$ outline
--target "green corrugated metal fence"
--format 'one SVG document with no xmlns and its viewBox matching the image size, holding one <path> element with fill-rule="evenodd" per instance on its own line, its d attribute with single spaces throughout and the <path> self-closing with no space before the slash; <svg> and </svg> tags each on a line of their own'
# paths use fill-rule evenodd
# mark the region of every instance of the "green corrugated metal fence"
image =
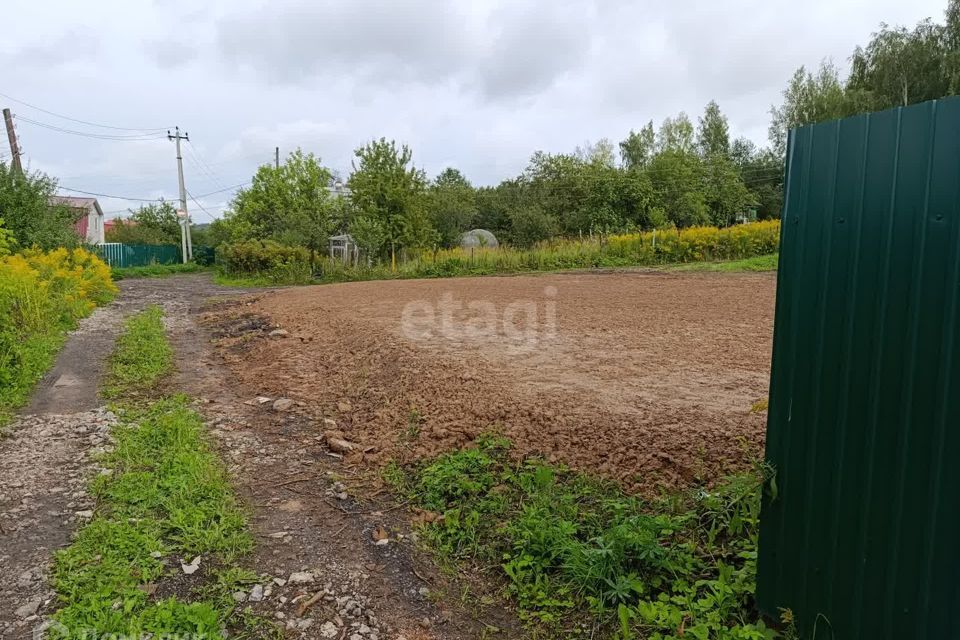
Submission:
<svg viewBox="0 0 960 640">
<path fill-rule="evenodd" d="M 119 243 L 106 243 L 98 245 L 101 257 L 112 267 L 126 267 L 147 266 L 157 264 L 174 264 L 182 261 L 180 246 L 173 245 L 131 245 Z"/>
<path fill-rule="evenodd" d="M 764 499 L 761 523 L 757 597 L 762 610 L 777 618 L 781 609 L 792 609 L 803 638 L 854 640 L 960 638 L 960 436 L 960 112 L 959 97 L 801 128 L 791 133 L 779 271 L 766 455 L 776 471 Z"/>
</svg>

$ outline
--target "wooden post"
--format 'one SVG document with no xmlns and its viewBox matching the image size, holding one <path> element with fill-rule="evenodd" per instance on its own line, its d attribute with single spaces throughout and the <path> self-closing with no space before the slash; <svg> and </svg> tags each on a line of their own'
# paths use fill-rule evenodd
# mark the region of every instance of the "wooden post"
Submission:
<svg viewBox="0 0 960 640">
<path fill-rule="evenodd" d="M 3 108 L 3 114 L 12 157 L 12 165 L 17 172 L 22 175 L 22 167 L 20 155 L 20 151 L 14 127 L 12 114 L 9 108 Z"/>
</svg>

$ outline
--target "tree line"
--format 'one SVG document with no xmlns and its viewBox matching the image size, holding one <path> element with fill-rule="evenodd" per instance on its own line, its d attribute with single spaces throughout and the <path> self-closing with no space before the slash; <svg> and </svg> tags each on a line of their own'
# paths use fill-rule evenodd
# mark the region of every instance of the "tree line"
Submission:
<svg viewBox="0 0 960 640">
<path fill-rule="evenodd" d="M 294 150 L 280 166 L 264 165 L 256 171 L 250 186 L 238 192 L 224 218 L 212 225 L 210 232 L 215 242 L 233 242 L 258 239 L 305 247 L 315 254 L 326 250 L 328 238 L 335 233 L 348 232 L 367 255 L 387 260 L 399 251 L 456 246 L 463 232 L 477 227 L 492 231 L 500 241 L 525 248 L 553 236 L 571 236 L 697 225 L 729 226 L 740 216 L 755 214 L 762 219 L 779 216 L 782 163 L 769 149 L 758 150 L 747 139 L 730 140 L 728 122 L 716 102 L 710 102 L 696 124 L 684 113 L 666 120 L 656 129 L 652 121 L 617 144 L 605 139 L 581 146 L 569 153 L 535 152 L 522 173 L 495 186 L 475 186 L 457 168 L 448 168 L 432 179 L 414 164 L 410 147 L 384 139 L 374 140 L 356 150 L 353 165 L 342 195 L 330 187 L 339 178 L 314 155 Z"/>
<path fill-rule="evenodd" d="M 845 78 L 832 60 L 824 60 L 814 72 L 800 66 L 789 80 L 782 104 L 773 108 L 769 136 L 772 148 L 780 158 L 785 154 L 787 133 L 791 128 L 868 112 L 909 105 L 957 94 L 960 89 L 960 0 L 949 0 L 943 24 L 927 18 L 912 28 L 882 24 L 865 46 L 857 46 L 850 55 L 850 72 Z"/>
<path fill-rule="evenodd" d="M 749 211 L 761 219 L 779 217 L 783 198 L 783 169 L 787 133 L 790 128 L 855 114 L 911 104 L 955 94 L 960 88 L 960 0 L 949 0 L 943 24 L 927 18 L 912 28 L 881 25 L 865 46 L 856 46 L 850 57 L 850 72 L 844 79 L 835 63 L 825 59 L 814 73 L 800 66 L 789 80 L 780 105 L 772 107 L 768 146 L 759 148 L 747 138 L 730 139 L 728 122 L 717 103 L 711 100 L 695 124 L 684 112 L 655 126 L 651 121 L 616 144 L 606 139 L 579 147 L 570 153 L 535 152 L 521 174 L 493 186 L 475 186 L 458 170 L 450 167 L 431 180 L 413 164 L 410 148 L 380 138 L 358 149 L 349 179 L 350 199 L 332 198 L 327 187 L 333 176 L 314 156 L 295 152 L 281 168 L 261 167 L 250 188 L 239 193 L 225 219 L 215 225 L 211 235 L 223 239 L 268 238 L 320 250 L 334 231 L 347 231 L 371 255 L 385 258 L 400 249 L 454 246 L 464 231 L 480 227 L 491 231 L 503 242 L 526 247 L 551 237 L 698 225 L 727 226 Z"/>
<path fill-rule="evenodd" d="M 730 139 L 728 120 L 712 100 L 695 122 L 683 112 L 656 125 L 651 120 L 616 143 L 606 139 L 584 144 L 568 153 L 534 152 L 522 173 L 492 186 L 474 186 L 458 168 L 448 168 L 432 178 L 414 164 L 410 147 L 381 138 L 358 148 L 343 191 L 331 187 L 341 179 L 314 155 L 296 150 L 279 166 L 261 165 L 248 186 L 237 193 L 224 216 L 194 238 L 196 245 L 264 239 L 306 248 L 315 255 L 326 251 L 329 236 L 348 232 L 370 257 L 385 260 L 403 250 L 455 246 L 464 230 L 484 227 L 504 242 L 523 248 L 554 236 L 572 237 L 673 226 L 679 228 L 700 225 L 728 226 L 747 213 L 762 219 L 779 217 L 782 205 L 783 169 L 787 131 L 796 126 L 953 95 L 960 89 L 960 0 L 950 0 L 942 24 L 927 18 L 911 28 L 882 25 L 865 46 L 856 46 L 850 57 L 850 71 L 844 78 L 835 63 L 825 59 L 814 72 L 800 66 L 789 80 L 780 105 L 772 107 L 768 146 L 758 147 L 747 138 Z M 62 208 L 50 208 L 47 202 L 57 183 L 43 174 L 19 176 L 0 162 L 0 213 L 20 244 L 68 243 L 69 214 Z M 180 243 L 174 205 L 160 202 L 131 212 L 132 224 L 117 225 L 108 239 L 131 243 Z"/>
</svg>

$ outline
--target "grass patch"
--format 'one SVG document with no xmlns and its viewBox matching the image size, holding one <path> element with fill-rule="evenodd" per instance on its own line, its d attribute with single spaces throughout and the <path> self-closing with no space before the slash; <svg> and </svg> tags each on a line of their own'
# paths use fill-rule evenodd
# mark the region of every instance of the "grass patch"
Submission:
<svg viewBox="0 0 960 640">
<path fill-rule="evenodd" d="M 777 271 L 779 254 L 775 253 L 738 260 L 715 262 L 703 262 L 675 265 L 668 267 L 673 270 L 684 271 L 713 272 L 756 272 Z"/>
<path fill-rule="evenodd" d="M 55 556 L 52 580 L 60 605 L 49 633 L 51 638 L 98 637 L 181 637 L 224 638 L 224 628 L 239 626 L 247 630 L 268 624 L 241 612 L 229 594 L 256 577 L 233 566 L 237 558 L 251 550 L 254 543 L 247 527 L 247 516 L 234 495 L 226 471 L 205 440 L 203 420 L 182 394 L 139 405 L 134 400 L 171 369 L 171 350 L 164 333 L 160 308 L 153 307 L 129 319 L 111 362 L 111 392 L 126 402 L 119 410 L 121 423 L 112 430 L 113 448 L 99 460 L 108 471 L 91 481 L 90 491 L 98 503 L 93 520 L 79 531 L 72 544 Z M 180 563 L 201 556 L 200 574 L 184 584 Z M 159 597 L 154 594 L 166 582 L 179 585 L 171 596 Z"/>
<path fill-rule="evenodd" d="M 502 581 L 533 633 L 553 637 L 592 636 L 622 638 L 718 638 L 744 640 L 779 637 L 753 611 L 760 493 L 764 475 L 761 471 L 730 478 L 715 488 L 693 491 L 650 502 L 625 494 L 615 486 L 535 459 L 513 464 L 508 458 L 508 441 L 487 437 L 469 448 L 443 456 L 414 470 L 389 466 L 386 480 L 421 508 L 442 516 L 422 529 L 423 540 L 445 561 L 467 564 Z"/>
<path fill-rule="evenodd" d="M 210 638 L 219 638 L 221 628 L 233 610 L 223 600 L 184 602 L 175 597 L 154 600 L 150 589 L 169 572 L 181 572 L 177 559 L 202 555 L 202 565 L 221 566 L 253 548 L 246 526 L 246 517 L 232 493 L 224 469 L 203 440 L 203 419 L 188 406 L 187 397 L 178 396 L 155 402 L 146 408 L 123 410 L 123 424 L 114 430 L 115 448 L 102 462 L 112 473 L 98 476 L 90 488 L 98 503 L 95 519 L 80 531 L 74 543 L 56 556 L 52 582 L 63 605 L 54 618 L 73 633 L 86 629 L 119 634 L 205 634 Z"/>
<path fill-rule="evenodd" d="M 639 266 L 628 260 L 617 258 L 596 261 L 594 265 L 561 267 L 546 265 L 542 268 L 526 265 L 513 268 L 489 264 L 463 265 L 443 269 L 427 268 L 392 271 L 386 266 L 373 266 L 345 267 L 329 260 L 320 263 L 318 271 L 312 279 L 285 279 L 272 276 L 234 276 L 219 270 L 214 275 L 215 282 L 223 286 L 256 288 L 261 287 L 341 283 L 380 280 L 429 279 L 453 277 L 473 277 L 530 273 L 559 273 L 573 271 L 592 271 L 598 269 L 627 269 Z M 708 272 L 765 272 L 777 270 L 779 254 L 770 254 L 739 260 L 713 262 L 709 261 L 652 265 L 651 268 L 675 271 Z"/>
<path fill-rule="evenodd" d="M 54 327 L 49 330 L 29 335 L 18 347 L 18 356 L 16 366 L 9 369 L 6 381 L 0 387 L 0 436 L 3 436 L 3 428 L 9 423 L 17 409 L 27 403 L 35 385 L 53 365 L 57 355 L 66 341 L 66 328 Z"/>
<path fill-rule="evenodd" d="M 103 390 L 103 396 L 111 399 L 149 392 L 163 376 L 171 370 L 173 362 L 173 354 L 165 335 L 162 309 L 156 305 L 141 313 L 131 317 L 126 321 L 124 330 L 118 340 L 116 349 L 111 359 L 108 381 Z"/>
<path fill-rule="evenodd" d="M 154 278 L 186 273 L 191 273 L 209 271 L 209 267 L 204 266 L 191 262 L 186 263 L 182 263 L 163 265 L 151 265 L 145 266 L 120 268 L 116 267 L 111 268 L 112 279 L 116 281 L 124 279 L 145 278 Z"/>
</svg>

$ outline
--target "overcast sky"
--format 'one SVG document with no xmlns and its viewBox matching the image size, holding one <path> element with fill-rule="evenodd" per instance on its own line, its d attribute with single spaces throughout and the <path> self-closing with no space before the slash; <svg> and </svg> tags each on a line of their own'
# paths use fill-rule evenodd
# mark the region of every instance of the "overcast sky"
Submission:
<svg viewBox="0 0 960 640">
<path fill-rule="evenodd" d="M 448 165 L 458 167 L 476 184 L 494 184 L 521 171 L 534 150 L 565 152 L 586 141 L 607 137 L 617 143 L 629 130 L 685 110 L 695 121 L 708 100 L 715 99 L 729 118 L 732 132 L 765 144 L 770 104 L 777 102 L 791 72 L 800 65 L 816 66 L 825 56 L 844 66 L 854 45 L 864 43 L 881 22 L 910 25 L 927 16 L 941 22 L 945 0 L 727 0 L 652 1 L 632 0 L 280 0 L 139 1 L 7 0 L 0 49 L 0 92 L 58 114 L 117 127 L 163 129 L 177 125 L 191 134 L 184 151 L 187 188 L 212 215 L 219 215 L 233 191 L 208 194 L 249 180 L 258 163 L 271 161 L 277 144 L 284 155 L 299 145 L 347 177 L 354 148 L 375 137 L 395 138 L 412 146 L 415 162 L 433 176 Z M 138 198 L 178 197 L 174 147 L 167 139 L 105 140 L 67 134 L 20 120 L 26 118 L 69 130 L 125 137 L 139 133 L 99 128 L 58 118 L 0 96 L 0 105 L 12 107 L 28 166 L 55 175 L 66 187 Z M 135 202 L 100 197 L 105 212 L 118 212 Z M 195 222 L 208 221 L 209 215 L 190 203 Z M 10 159 L 5 143 L 0 158 Z"/>
</svg>

